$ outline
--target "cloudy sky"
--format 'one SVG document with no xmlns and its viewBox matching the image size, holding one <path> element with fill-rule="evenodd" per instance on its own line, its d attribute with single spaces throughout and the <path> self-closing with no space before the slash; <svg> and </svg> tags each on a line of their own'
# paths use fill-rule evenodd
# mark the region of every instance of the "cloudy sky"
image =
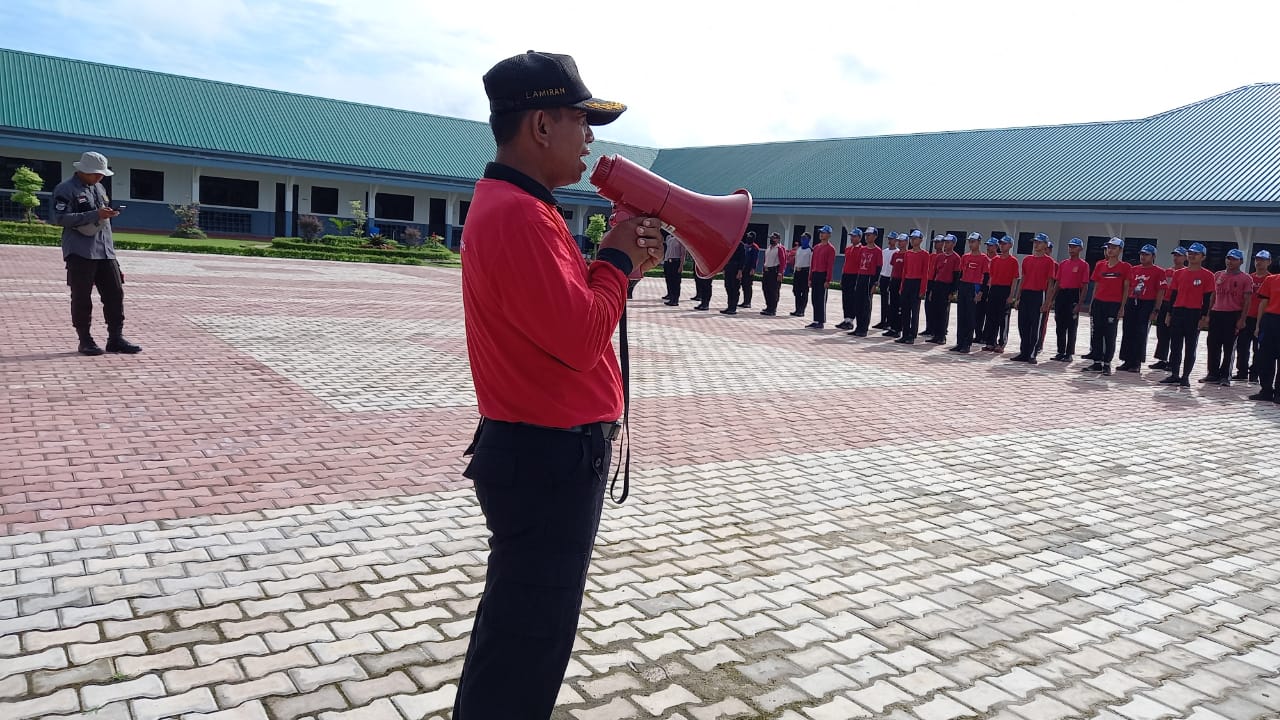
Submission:
<svg viewBox="0 0 1280 720">
<path fill-rule="evenodd" d="M 1072 2 L 706 2 L 574 3 L 401 0 L 95 0 L 8 0 L 0 27 L 2 47 L 480 120 L 488 116 L 480 76 L 500 58 L 534 49 L 572 54 L 595 95 L 629 104 L 629 112 L 599 134 L 604 139 L 650 146 L 673 147 L 1140 118 L 1249 84 L 1280 81 L 1280 2 L 1220 0 L 1214 3 L 1076 0 Z"/>
</svg>

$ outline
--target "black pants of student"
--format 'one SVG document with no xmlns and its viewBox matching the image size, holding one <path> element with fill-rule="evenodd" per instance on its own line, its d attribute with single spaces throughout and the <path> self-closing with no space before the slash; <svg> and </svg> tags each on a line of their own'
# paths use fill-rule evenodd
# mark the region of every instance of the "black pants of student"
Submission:
<svg viewBox="0 0 1280 720">
<path fill-rule="evenodd" d="M 1208 356 L 1207 375 L 1219 378 L 1226 378 L 1231 376 L 1231 364 L 1236 342 L 1236 326 L 1240 316 L 1240 311 L 1218 311 L 1210 311 L 1207 336 Z"/>
<path fill-rule="evenodd" d="M 485 586 L 476 613 L 453 712 L 455 720 L 527 719 L 546 720 L 552 712 L 574 641 L 590 559 L 600 519 L 612 447 L 598 423 L 584 434 L 485 420 L 478 434 L 473 457 L 464 475 L 471 479 L 490 534 Z"/>
<path fill-rule="evenodd" d="M 679 259 L 669 259 L 664 261 L 663 267 L 664 275 L 666 281 L 667 295 L 669 301 L 678 302 L 680 294 L 682 263 Z"/>
<path fill-rule="evenodd" d="M 1079 302 L 1081 289 L 1059 289 L 1055 297 L 1054 304 L 1055 327 L 1058 355 L 1074 356 L 1077 339 L 1078 327 L 1078 316 L 1076 312 L 1076 306 Z"/>
<path fill-rule="evenodd" d="M 792 288 L 795 301 L 795 313 L 802 316 L 805 314 L 808 303 L 810 288 L 810 268 L 798 268 L 794 271 Z"/>
<path fill-rule="evenodd" d="M 1118 327 L 1118 315 L 1121 306 L 1120 302 L 1100 301 L 1096 299 L 1091 304 L 1091 330 L 1090 355 L 1098 362 L 1110 364 L 1115 356 Z"/>
<path fill-rule="evenodd" d="M 887 321 L 889 329 L 900 332 L 902 330 L 901 317 L 901 279 L 891 279 L 889 281 L 890 288 L 889 295 L 889 317 Z"/>
<path fill-rule="evenodd" d="M 903 339 L 913 340 L 918 336 L 921 299 L 920 289 L 922 281 L 918 279 L 904 279 L 901 286 L 899 302 L 901 310 L 899 325 Z"/>
<path fill-rule="evenodd" d="M 990 286 L 989 292 L 984 344 L 988 346 L 1003 347 L 1008 340 L 1004 335 L 1004 324 L 1011 290 L 1011 286 Z"/>
<path fill-rule="evenodd" d="M 841 291 L 841 299 L 843 315 L 844 319 L 852 321 L 857 318 L 856 281 L 857 276 L 849 274 L 842 274 L 840 279 Z"/>
<path fill-rule="evenodd" d="M 1131 365 L 1141 365 L 1145 360 L 1150 329 L 1151 317 L 1155 309 L 1155 300 L 1139 300 L 1130 298 L 1125 305 L 1125 316 L 1123 320 L 1123 333 L 1118 357 L 1123 363 Z"/>
<path fill-rule="evenodd" d="M 739 303 L 739 298 L 741 287 L 741 270 L 726 270 L 723 281 L 726 292 L 728 296 L 727 303 L 727 308 L 735 311 Z"/>
<path fill-rule="evenodd" d="M 695 286 L 696 298 L 702 304 L 706 305 L 710 303 L 712 297 L 713 285 L 713 280 L 699 278 L 695 276 Z"/>
<path fill-rule="evenodd" d="M 878 276 L 874 275 L 865 275 L 843 276 L 844 279 L 851 279 L 853 287 L 853 314 L 845 317 L 851 317 L 855 322 L 855 331 L 864 333 L 869 331 L 872 308 L 872 289 Z"/>
<path fill-rule="evenodd" d="M 1199 325 L 1201 317 L 1201 308 L 1173 308 L 1170 317 L 1170 327 L 1169 362 L 1171 374 L 1185 379 L 1189 378 L 1195 362 L 1200 332 Z"/>
<path fill-rule="evenodd" d="M 113 337 L 121 334 L 124 321 L 122 280 L 118 263 L 113 259 L 94 260 L 75 255 L 66 257 L 67 284 L 70 288 L 72 324 L 81 339 L 91 336 L 92 312 L 92 289 L 97 287 L 109 335 Z"/>
<path fill-rule="evenodd" d="M 1157 310 L 1155 323 L 1157 340 L 1154 355 L 1155 360 L 1168 361 L 1168 351 L 1170 335 L 1170 327 L 1165 323 L 1171 314 L 1172 308 L 1171 302 L 1165 300 Z"/>
<path fill-rule="evenodd" d="M 926 303 L 926 327 L 935 337 L 945 339 L 949 329 L 950 309 L 950 295 L 953 283 L 931 280 L 928 286 L 928 293 Z"/>
<path fill-rule="evenodd" d="M 975 290 L 975 294 L 981 292 L 981 298 L 975 302 L 974 315 L 973 334 L 971 339 L 966 339 L 965 342 L 982 342 L 985 337 L 987 321 L 989 287 L 985 286 L 981 286 L 981 290 Z"/>
<path fill-rule="evenodd" d="M 754 269 L 748 268 L 742 271 L 741 282 L 742 304 L 750 306 L 752 302 L 754 283 Z"/>
<path fill-rule="evenodd" d="M 879 324 L 887 328 L 892 326 L 895 321 L 891 315 L 892 309 L 892 305 L 890 297 L 892 290 L 889 276 L 881 275 L 878 279 L 879 288 L 880 310 L 880 317 Z"/>
<path fill-rule="evenodd" d="M 810 278 L 814 322 L 821 323 L 825 323 L 826 319 L 826 304 L 828 292 L 828 275 L 824 272 L 812 272 Z"/>
<path fill-rule="evenodd" d="M 779 301 L 781 282 L 781 276 L 779 272 L 779 267 L 775 267 L 765 268 L 762 278 L 762 289 L 766 305 L 765 310 L 771 313 L 776 313 L 777 308 Z"/>
<path fill-rule="evenodd" d="M 1280 314 L 1270 313 L 1265 313 L 1259 319 L 1258 341 L 1255 365 L 1262 391 L 1266 395 L 1274 395 L 1277 372 L 1277 364 L 1280 359 Z"/>
<path fill-rule="evenodd" d="M 976 320 L 976 304 L 975 299 L 976 291 L 975 284 L 970 282 L 959 282 L 957 289 L 957 331 L 956 346 L 967 349 L 971 346 L 974 337 Z"/>
<path fill-rule="evenodd" d="M 1039 339 L 1039 330 L 1041 318 L 1041 309 L 1045 299 L 1044 290 L 1031 290 L 1023 289 L 1020 293 L 1018 305 L 1018 327 L 1020 340 L 1019 355 L 1024 357 L 1031 358 L 1036 356 Z"/>
<path fill-rule="evenodd" d="M 1257 343 L 1258 325 L 1258 317 L 1248 317 L 1245 322 L 1245 326 L 1238 335 L 1236 340 L 1235 357 L 1236 373 L 1251 379 L 1257 375 L 1256 368 L 1251 365 L 1251 359 L 1255 356 Z"/>
</svg>

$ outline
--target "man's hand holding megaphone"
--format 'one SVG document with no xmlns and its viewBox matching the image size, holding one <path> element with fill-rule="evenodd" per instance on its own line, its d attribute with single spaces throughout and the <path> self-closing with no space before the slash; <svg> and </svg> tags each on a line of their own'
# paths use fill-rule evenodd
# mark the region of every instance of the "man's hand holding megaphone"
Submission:
<svg viewBox="0 0 1280 720">
<path fill-rule="evenodd" d="M 658 219 L 649 217 L 631 217 L 613 226 L 601 239 L 600 249 L 612 248 L 624 252 L 631 258 L 633 266 L 632 276 L 637 277 L 660 264 L 663 256 L 663 240 L 661 234 L 661 223 Z"/>
</svg>

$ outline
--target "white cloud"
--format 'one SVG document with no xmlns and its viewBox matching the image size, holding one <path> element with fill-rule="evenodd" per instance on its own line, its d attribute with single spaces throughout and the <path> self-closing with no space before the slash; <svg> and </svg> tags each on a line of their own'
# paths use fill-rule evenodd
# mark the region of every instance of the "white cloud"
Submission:
<svg viewBox="0 0 1280 720">
<path fill-rule="evenodd" d="M 484 121 L 488 111 L 479 77 L 498 59 L 530 48 L 574 54 L 588 86 L 600 96 L 628 103 L 630 111 L 600 134 L 606 139 L 667 147 L 1134 118 L 1150 115 L 1249 83 L 1280 80 L 1280 59 L 1271 36 L 1280 12 L 1271 2 L 1217 2 L 1213 6 L 1148 2 L 831 3 L 800 0 L 784 3 L 701 3 L 655 0 L 641 5 L 600 2 L 565 6 L 508 2 L 438 3 L 415 0 L 273 2 L 221 1 L 105 0 L 93 19 L 104 42 L 69 44 L 84 33 L 33 32 L 20 23 L 0 32 L 1 45 Z M 79 27 L 83 4 L 20 1 L 17 6 L 53 19 L 53 27 Z"/>
</svg>

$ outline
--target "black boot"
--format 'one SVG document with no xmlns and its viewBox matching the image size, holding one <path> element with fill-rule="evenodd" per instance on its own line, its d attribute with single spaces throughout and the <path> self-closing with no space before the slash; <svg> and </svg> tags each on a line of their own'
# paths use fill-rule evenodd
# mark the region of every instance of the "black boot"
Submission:
<svg viewBox="0 0 1280 720">
<path fill-rule="evenodd" d="M 106 346 L 106 352 L 110 353 L 129 354 L 135 354 L 141 352 L 142 348 L 139 346 L 131 343 L 119 334 L 115 334 L 110 337 Z"/>
<path fill-rule="evenodd" d="M 103 354 L 103 350 L 89 333 L 80 333 L 79 339 L 78 352 L 83 355 L 90 356 L 98 356 Z"/>
</svg>

